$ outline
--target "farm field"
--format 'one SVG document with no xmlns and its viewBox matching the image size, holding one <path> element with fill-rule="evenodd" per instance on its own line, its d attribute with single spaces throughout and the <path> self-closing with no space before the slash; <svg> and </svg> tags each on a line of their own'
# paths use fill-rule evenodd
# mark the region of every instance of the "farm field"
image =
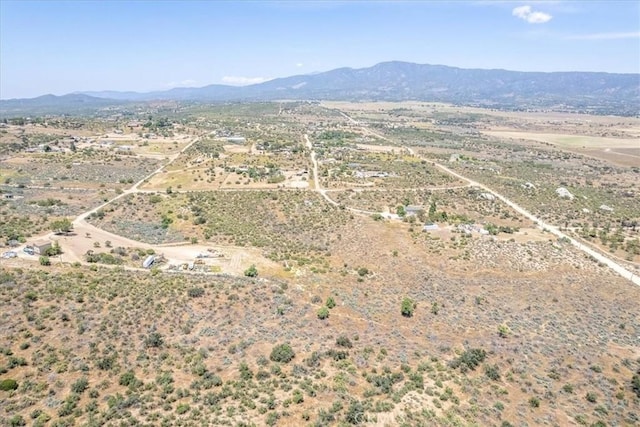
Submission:
<svg viewBox="0 0 640 427">
<path fill-rule="evenodd" d="M 633 280 L 640 272 L 640 167 L 633 143 L 640 119 L 549 113 L 510 112 L 434 103 L 279 102 L 269 103 L 156 105 L 137 115 L 52 120 L 51 125 L 11 124 L 0 140 L 0 243 L 5 245 L 0 263 L 0 425 L 186 425 L 274 426 L 634 425 L 640 422 L 640 288 Z M 625 161 L 590 154 L 619 152 Z M 81 138 L 114 141 L 105 147 Z"/>
<path fill-rule="evenodd" d="M 637 139 L 627 138 L 617 138 L 575 135 L 522 132 L 504 131 L 494 130 L 496 131 L 484 131 L 485 134 L 501 138 L 520 139 L 525 139 L 550 143 L 561 147 L 574 148 L 601 148 L 603 149 L 632 148 L 638 149 Z"/>
</svg>

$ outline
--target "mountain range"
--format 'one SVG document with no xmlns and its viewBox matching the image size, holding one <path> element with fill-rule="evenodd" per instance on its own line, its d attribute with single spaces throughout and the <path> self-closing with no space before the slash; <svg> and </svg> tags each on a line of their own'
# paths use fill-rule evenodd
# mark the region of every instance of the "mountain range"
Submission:
<svg viewBox="0 0 640 427">
<path fill-rule="evenodd" d="M 640 74 L 619 74 L 596 72 L 523 72 L 494 69 L 465 69 L 440 65 L 431 65 L 392 61 L 360 69 L 342 68 L 320 73 L 287 77 L 247 86 L 208 85 L 203 87 L 181 88 L 146 93 L 109 91 L 93 92 L 78 92 L 61 96 L 47 95 L 30 99 L 0 100 L 0 114 L 7 115 L 35 110 L 50 111 L 58 109 L 62 112 L 157 100 L 204 102 L 293 100 L 400 101 L 408 100 L 433 101 L 508 109 L 547 109 L 579 111 L 605 114 L 636 115 L 640 114 Z"/>
</svg>

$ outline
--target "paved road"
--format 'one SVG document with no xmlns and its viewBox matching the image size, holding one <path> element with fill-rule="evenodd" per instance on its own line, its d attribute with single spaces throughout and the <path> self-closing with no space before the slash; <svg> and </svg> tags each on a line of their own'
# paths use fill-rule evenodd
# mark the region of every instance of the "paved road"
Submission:
<svg viewBox="0 0 640 427">
<path fill-rule="evenodd" d="M 606 265 L 622 277 L 629 280 L 636 285 L 640 285 L 640 275 L 633 272 L 608 257 L 562 232 L 558 227 L 551 224 L 546 223 L 514 202 L 485 185 L 470 179 L 462 175 L 439 163 L 419 157 L 430 162 L 435 166 L 445 172 L 459 179 L 466 181 L 472 186 L 480 188 L 493 195 L 514 210 L 537 224 L 539 228 L 546 230 L 558 237 L 570 242 L 574 246 L 599 262 Z M 386 137 L 368 129 L 361 125 L 363 130 L 369 134 L 388 141 L 393 142 Z M 342 111 L 342 115 L 352 123 L 359 124 L 359 123 Z M 414 150 L 405 146 L 411 155 L 417 156 Z"/>
</svg>

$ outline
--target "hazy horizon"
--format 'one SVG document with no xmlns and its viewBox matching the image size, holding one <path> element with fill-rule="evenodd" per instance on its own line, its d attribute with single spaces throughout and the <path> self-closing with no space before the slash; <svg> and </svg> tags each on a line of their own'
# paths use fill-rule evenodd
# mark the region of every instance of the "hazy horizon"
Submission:
<svg viewBox="0 0 640 427">
<path fill-rule="evenodd" d="M 342 67 L 365 68 L 381 62 L 398 61 L 469 68 L 551 72 L 572 71 L 621 73 L 640 73 L 640 4 L 633 2 L 504 1 L 431 2 L 131 2 L 23 2 L 3 0 L 0 4 L 0 99 L 29 98 L 47 94 L 62 95 L 75 92 L 112 91 L 148 92 L 181 87 L 200 87 L 213 84 L 246 85 L 281 77 L 327 71 Z"/>
</svg>

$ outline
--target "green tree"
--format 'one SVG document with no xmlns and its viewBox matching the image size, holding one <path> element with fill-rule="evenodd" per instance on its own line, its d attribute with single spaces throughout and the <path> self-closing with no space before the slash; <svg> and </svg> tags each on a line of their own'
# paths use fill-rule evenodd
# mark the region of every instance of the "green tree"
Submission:
<svg viewBox="0 0 640 427">
<path fill-rule="evenodd" d="M 435 201 L 432 201 L 430 205 L 428 214 L 429 218 L 429 219 L 433 220 L 434 219 L 437 207 Z"/>
<path fill-rule="evenodd" d="M 67 218 L 63 218 L 63 219 L 53 221 L 50 223 L 50 227 L 53 232 L 57 234 L 64 234 L 68 233 L 73 229 L 73 225 L 71 221 Z"/>
<path fill-rule="evenodd" d="M 40 255 L 39 260 L 40 265 L 44 266 L 48 266 L 52 264 L 51 263 L 50 260 L 48 256 L 41 256 Z"/>
<path fill-rule="evenodd" d="M 49 248 L 45 251 L 45 255 L 50 256 L 56 256 L 61 254 L 62 252 L 61 248 L 58 242 L 54 241 L 51 247 Z"/>
<path fill-rule="evenodd" d="M 295 356 L 295 353 L 289 343 L 285 343 L 274 346 L 270 355 L 270 360 L 275 362 L 286 363 L 290 362 Z"/>
</svg>

